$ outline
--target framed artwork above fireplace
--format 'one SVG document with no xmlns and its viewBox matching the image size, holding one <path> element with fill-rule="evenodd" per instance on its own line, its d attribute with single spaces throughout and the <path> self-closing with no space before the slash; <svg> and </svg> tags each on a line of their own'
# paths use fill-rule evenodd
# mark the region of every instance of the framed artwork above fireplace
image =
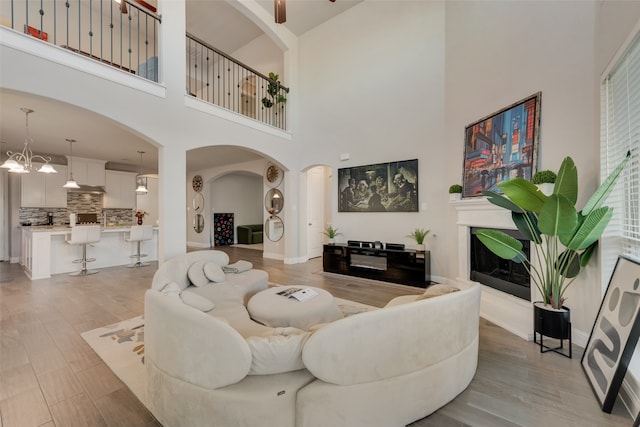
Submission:
<svg viewBox="0 0 640 427">
<path fill-rule="evenodd" d="M 501 190 L 496 186 L 499 182 L 513 178 L 519 177 L 529 180 L 536 171 L 539 133 L 541 91 L 530 96 L 472 123 L 465 128 L 464 158 L 463 169 L 463 198 L 482 196 L 484 191 L 490 190 L 501 194 Z"/>
</svg>

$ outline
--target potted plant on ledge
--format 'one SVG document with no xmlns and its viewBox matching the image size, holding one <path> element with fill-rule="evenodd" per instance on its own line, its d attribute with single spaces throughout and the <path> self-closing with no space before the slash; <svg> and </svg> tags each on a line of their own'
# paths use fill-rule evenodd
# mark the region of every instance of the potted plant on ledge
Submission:
<svg viewBox="0 0 640 427">
<path fill-rule="evenodd" d="M 544 194 L 548 196 L 552 194 L 554 186 L 557 176 L 554 171 L 548 170 L 543 170 L 535 173 L 532 179 L 532 183 L 538 186 L 538 187 Z"/>
<path fill-rule="evenodd" d="M 337 236 L 343 234 L 337 231 L 339 230 L 331 225 L 329 223 L 325 228 L 323 234 L 328 237 L 328 241 L 330 245 L 335 243 L 335 239 Z"/>
<path fill-rule="evenodd" d="M 477 231 L 477 237 L 488 249 L 501 258 L 524 264 L 544 301 L 534 303 L 534 342 L 536 332 L 541 334 L 541 353 L 543 348 L 542 335 L 559 339 L 570 339 L 570 310 L 563 305 L 567 288 L 571 285 L 582 268 L 586 266 L 602 234 L 613 214 L 612 207 L 602 206 L 630 157 L 628 152 L 626 157 L 593 194 L 580 212 L 575 207 L 578 196 L 578 175 L 576 166 L 570 157 L 566 157 L 562 163 L 551 195 L 545 195 L 532 183 L 521 178 L 512 179 L 498 184 L 504 195 L 489 191 L 483 192 L 491 203 L 511 211 L 514 224 L 523 236 L 531 241 L 534 256 L 528 257 L 523 251 L 522 242 L 500 231 L 485 229 Z M 556 318 L 557 324 L 549 318 Z M 560 347 L 549 350 L 558 351 Z"/>
<path fill-rule="evenodd" d="M 454 201 L 461 200 L 462 186 L 458 184 L 454 184 L 449 187 L 450 201 Z"/>
<path fill-rule="evenodd" d="M 416 243 L 416 252 L 425 252 L 424 240 L 430 232 L 430 229 L 416 228 L 406 237 L 413 239 Z"/>
</svg>

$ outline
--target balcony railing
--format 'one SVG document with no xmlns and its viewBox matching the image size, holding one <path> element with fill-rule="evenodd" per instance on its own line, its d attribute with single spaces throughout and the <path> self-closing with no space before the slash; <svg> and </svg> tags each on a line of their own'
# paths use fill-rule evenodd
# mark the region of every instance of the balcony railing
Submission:
<svg viewBox="0 0 640 427">
<path fill-rule="evenodd" d="M 187 89 L 189 94 L 205 101 L 258 120 L 262 122 L 281 129 L 286 129 L 286 100 L 289 89 L 273 79 L 236 60 L 192 35 L 187 33 L 186 43 L 187 59 Z"/>
<path fill-rule="evenodd" d="M 158 81 L 158 36 L 161 20 L 159 16 L 148 9 L 126 0 L 119 4 L 111 0 L 11 0 L 0 2 L 0 21 L 4 23 L 10 22 L 12 29 L 22 31 L 35 37 L 116 67 L 124 71 L 140 75 L 152 81 Z"/>
<path fill-rule="evenodd" d="M 0 2 L 0 20 L 5 26 L 9 21 L 12 28 L 40 39 L 153 81 L 158 81 L 158 37 L 161 18 L 141 0 L 124 0 L 119 4 L 112 0 L 11 0 Z M 186 37 L 187 67 L 186 85 L 188 94 L 208 102 L 281 129 L 286 129 L 286 102 L 289 89 L 281 84 L 275 76 L 266 76 L 188 33 Z"/>
</svg>

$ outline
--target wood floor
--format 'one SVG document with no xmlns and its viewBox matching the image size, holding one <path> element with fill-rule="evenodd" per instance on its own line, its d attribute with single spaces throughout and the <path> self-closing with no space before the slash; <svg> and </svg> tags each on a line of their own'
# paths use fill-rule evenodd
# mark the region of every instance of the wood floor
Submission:
<svg viewBox="0 0 640 427">
<path fill-rule="evenodd" d="M 0 263 L 0 427 L 27 427 L 160 426 L 155 419 L 80 337 L 82 332 L 143 314 L 143 296 L 155 271 L 155 265 L 140 269 L 116 268 L 101 269 L 99 274 L 81 278 L 57 275 L 49 279 L 29 281 L 17 264 Z M 601 411 L 580 366 L 581 349 L 576 347 L 571 360 L 555 354 L 540 354 L 537 346 L 481 319 L 479 361 L 476 375 L 470 386 L 453 401 L 430 416 L 414 423 L 411 427 L 518 426 L 591 426 L 596 427 L 631 426 L 633 420 L 618 399 L 611 415 Z M 320 258 L 298 265 L 284 265 L 279 261 L 263 259 L 261 252 L 243 248 L 226 248 L 232 261 L 244 259 L 269 272 L 271 282 L 288 285 L 303 284 L 325 288 L 337 297 L 381 307 L 394 296 L 420 292 L 413 288 L 323 273 Z M 262 427 L 271 427 L 266 420 Z"/>
</svg>

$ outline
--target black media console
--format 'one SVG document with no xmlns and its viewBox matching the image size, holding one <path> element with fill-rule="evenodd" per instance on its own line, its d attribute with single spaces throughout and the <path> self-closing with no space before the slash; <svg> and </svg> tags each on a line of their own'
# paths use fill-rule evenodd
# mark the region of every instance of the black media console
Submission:
<svg viewBox="0 0 640 427">
<path fill-rule="evenodd" d="M 323 258 L 323 271 L 397 283 L 424 288 L 430 281 L 430 251 L 418 252 L 414 250 L 403 249 L 403 245 L 383 245 L 378 242 L 360 242 L 350 241 L 348 245 L 342 244 L 334 244 L 324 245 Z"/>
</svg>

